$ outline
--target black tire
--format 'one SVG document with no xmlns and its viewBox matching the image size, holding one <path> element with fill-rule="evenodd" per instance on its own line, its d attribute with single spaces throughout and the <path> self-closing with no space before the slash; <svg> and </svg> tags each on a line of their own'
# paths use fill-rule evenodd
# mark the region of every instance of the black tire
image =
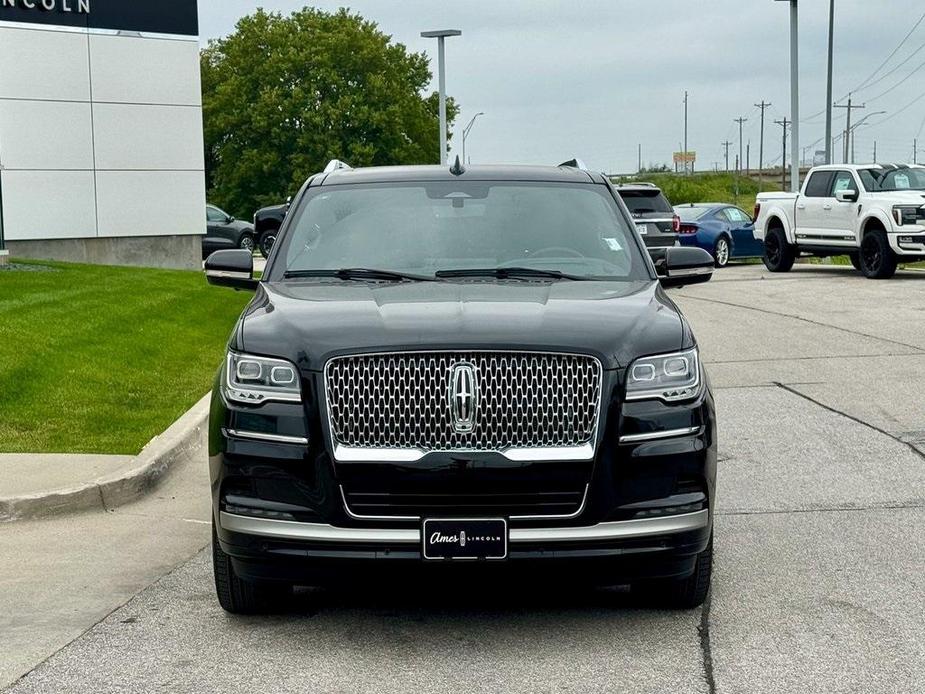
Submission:
<svg viewBox="0 0 925 694">
<path fill-rule="evenodd" d="M 273 246 L 275 243 L 278 233 L 278 229 L 274 229 L 264 232 L 260 237 L 258 247 L 261 254 L 264 258 L 268 258 Z"/>
<path fill-rule="evenodd" d="M 861 266 L 860 255 L 859 253 L 850 253 L 849 257 L 851 264 L 856 270 L 860 271 L 862 270 Z"/>
<path fill-rule="evenodd" d="M 651 581 L 639 586 L 639 590 L 648 600 L 651 604 L 662 607 L 677 609 L 693 609 L 702 605 L 708 596 L 711 584 L 713 557 L 713 541 L 712 536 L 706 550 L 698 555 L 693 573 L 684 579 L 663 579 Z"/>
<path fill-rule="evenodd" d="M 243 580 L 236 575 L 230 557 L 222 551 L 217 538 L 213 520 L 212 533 L 212 555 L 216 594 L 221 607 L 228 613 L 244 615 L 268 612 L 281 607 L 286 596 L 291 595 L 292 586 L 285 584 L 259 584 Z"/>
<path fill-rule="evenodd" d="M 731 244 L 727 236 L 722 236 L 717 240 L 712 253 L 717 268 L 725 268 L 729 263 L 731 252 Z"/>
<path fill-rule="evenodd" d="M 252 234 L 247 232 L 240 236 L 238 247 L 243 250 L 248 250 L 252 252 L 255 250 L 255 242 L 254 238 Z"/>
<path fill-rule="evenodd" d="M 765 239 L 765 253 L 763 259 L 765 265 L 770 272 L 779 273 L 790 272 L 796 259 L 796 252 L 795 247 L 788 243 L 783 228 L 773 228 L 768 233 Z"/>
<path fill-rule="evenodd" d="M 890 247 L 885 231 L 870 231 L 863 237 L 860 253 L 861 272 L 869 279 L 888 279 L 894 276 L 898 261 L 896 255 Z"/>
</svg>

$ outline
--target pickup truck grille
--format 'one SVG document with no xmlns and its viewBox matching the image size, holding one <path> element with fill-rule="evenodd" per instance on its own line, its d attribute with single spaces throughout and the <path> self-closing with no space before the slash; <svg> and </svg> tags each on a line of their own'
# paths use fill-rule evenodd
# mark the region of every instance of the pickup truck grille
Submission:
<svg viewBox="0 0 925 694">
<path fill-rule="evenodd" d="M 567 448 L 592 444 L 600 411 L 602 372 L 601 362 L 590 356 L 544 353 L 472 352 L 396 353 L 353 356 L 332 359 L 325 368 L 325 388 L 330 428 L 335 445 L 360 449 L 407 449 L 425 452 L 444 451 L 503 451 L 528 448 Z"/>
</svg>

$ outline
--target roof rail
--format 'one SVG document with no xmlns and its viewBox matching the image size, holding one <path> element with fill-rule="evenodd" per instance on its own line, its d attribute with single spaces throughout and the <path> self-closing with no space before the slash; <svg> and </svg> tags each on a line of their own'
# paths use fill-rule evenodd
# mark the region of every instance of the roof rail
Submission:
<svg viewBox="0 0 925 694">
<path fill-rule="evenodd" d="M 585 171 L 589 171 L 589 169 L 585 163 L 581 160 L 577 158 L 559 164 L 559 167 L 565 167 L 576 168 Z"/>
<path fill-rule="evenodd" d="M 324 174 L 329 174 L 339 170 L 350 170 L 353 168 L 345 163 L 336 159 L 332 159 L 328 164 L 323 171 Z"/>
</svg>

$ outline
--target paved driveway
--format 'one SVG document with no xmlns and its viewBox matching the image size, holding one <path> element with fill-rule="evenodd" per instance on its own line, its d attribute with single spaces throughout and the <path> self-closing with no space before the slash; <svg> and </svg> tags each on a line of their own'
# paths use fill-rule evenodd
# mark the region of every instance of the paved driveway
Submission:
<svg viewBox="0 0 925 694">
<path fill-rule="evenodd" d="M 715 585 L 705 609 L 685 612 L 647 610 L 616 589 L 570 594 L 542 574 L 520 586 L 378 586 L 371 575 L 356 589 L 301 593 L 290 614 L 245 619 L 225 617 L 214 601 L 207 551 L 195 555 L 34 670 L 11 689 L 15 692 L 216 691 L 281 692 L 800 692 L 921 692 L 925 687 L 925 427 L 925 274 L 903 273 L 890 282 L 872 282 L 847 269 L 799 265 L 790 275 L 770 275 L 760 266 L 734 266 L 718 273 L 713 283 L 672 292 L 696 328 L 715 390 L 720 414 L 720 472 Z M 118 581 L 118 562 L 107 580 Z"/>
</svg>

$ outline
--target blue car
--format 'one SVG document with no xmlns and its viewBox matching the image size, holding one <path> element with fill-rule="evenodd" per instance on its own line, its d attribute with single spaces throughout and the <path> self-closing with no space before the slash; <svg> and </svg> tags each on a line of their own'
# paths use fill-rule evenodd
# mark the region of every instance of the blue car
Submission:
<svg viewBox="0 0 925 694">
<path fill-rule="evenodd" d="M 764 253 L 763 243 L 755 239 L 753 234 L 754 222 L 748 214 L 739 208 L 731 205 L 715 203 L 701 203 L 674 207 L 675 211 L 680 218 L 679 240 L 681 245 L 700 247 L 713 255 L 717 268 L 725 267 L 731 259 L 762 257 Z"/>
</svg>

